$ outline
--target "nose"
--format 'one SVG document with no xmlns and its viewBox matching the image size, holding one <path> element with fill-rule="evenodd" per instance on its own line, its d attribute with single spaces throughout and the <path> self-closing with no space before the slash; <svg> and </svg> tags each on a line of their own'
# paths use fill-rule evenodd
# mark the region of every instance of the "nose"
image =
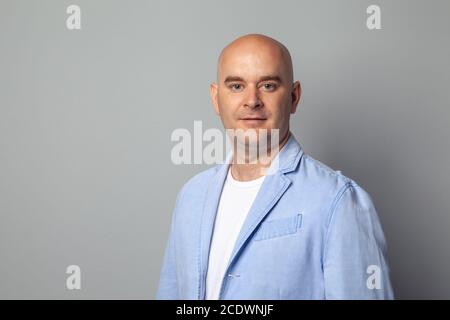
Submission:
<svg viewBox="0 0 450 320">
<path fill-rule="evenodd" d="M 262 107 L 263 104 L 261 100 L 260 101 L 259 93 L 257 88 L 253 86 L 248 86 L 247 89 L 247 93 L 245 97 L 244 106 L 246 107 L 253 108 L 251 109 Z"/>
</svg>

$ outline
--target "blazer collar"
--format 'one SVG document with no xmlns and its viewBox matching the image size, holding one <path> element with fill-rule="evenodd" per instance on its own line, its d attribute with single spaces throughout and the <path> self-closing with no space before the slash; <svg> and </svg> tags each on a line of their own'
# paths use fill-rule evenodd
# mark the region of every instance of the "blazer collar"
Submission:
<svg viewBox="0 0 450 320">
<path fill-rule="evenodd" d="M 269 171 L 273 174 L 277 172 L 284 173 L 290 172 L 294 170 L 297 166 L 299 161 L 303 154 L 303 149 L 295 137 L 291 132 L 289 137 L 286 143 L 281 149 L 278 154 L 273 160 L 273 162 Z M 232 159 L 232 154 L 230 153 L 227 157 L 224 163 L 216 166 L 215 169 L 219 177 L 225 179 L 228 169 L 230 163 Z"/>
</svg>

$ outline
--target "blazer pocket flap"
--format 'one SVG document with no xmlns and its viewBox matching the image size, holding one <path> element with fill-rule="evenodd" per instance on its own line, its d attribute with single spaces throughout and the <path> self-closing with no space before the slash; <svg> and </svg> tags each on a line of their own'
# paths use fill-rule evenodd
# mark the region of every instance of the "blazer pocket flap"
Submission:
<svg viewBox="0 0 450 320">
<path fill-rule="evenodd" d="M 302 219 L 302 214 L 297 214 L 297 215 L 281 218 L 270 220 L 262 223 L 259 228 L 255 235 L 254 239 L 255 241 L 267 239 L 281 236 L 291 234 L 297 232 L 297 229 L 301 227 Z"/>
</svg>

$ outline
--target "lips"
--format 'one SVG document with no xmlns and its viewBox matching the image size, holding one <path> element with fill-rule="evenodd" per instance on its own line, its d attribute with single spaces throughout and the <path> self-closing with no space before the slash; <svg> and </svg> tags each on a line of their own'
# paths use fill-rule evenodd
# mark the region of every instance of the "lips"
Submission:
<svg viewBox="0 0 450 320">
<path fill-rule="evenodd" d="M 246 116 L 248 117 L 243 117 L 239 119 L 241 120 L 267 120 L 266 118 L 258 116 Z"/>
<path fill-rule="evenodd" d="M 247 127 L 259 127 L 263 125 L 267 119 L 266 118 L 258 117 L 245 117 L 240 119 L 240 121 Z"/>
</svg>

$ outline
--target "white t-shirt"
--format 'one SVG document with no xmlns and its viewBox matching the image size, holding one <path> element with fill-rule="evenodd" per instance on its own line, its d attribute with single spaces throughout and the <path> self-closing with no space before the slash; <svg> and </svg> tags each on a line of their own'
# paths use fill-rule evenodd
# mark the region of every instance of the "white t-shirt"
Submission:
<svg viewBox="0 0 450 320">
<path fill-rule="evenodd" d="M 231 174 L 231 165 L 221 194 L 215 221 L 209 257 L 206 284 L 206 300 L 218 300 L 223 277 L 236 241 L 242 226 L 258 192 L 263 182 L 265 176 L 249 181 L 239 181 L 234 179 Z"/>
</svg>

